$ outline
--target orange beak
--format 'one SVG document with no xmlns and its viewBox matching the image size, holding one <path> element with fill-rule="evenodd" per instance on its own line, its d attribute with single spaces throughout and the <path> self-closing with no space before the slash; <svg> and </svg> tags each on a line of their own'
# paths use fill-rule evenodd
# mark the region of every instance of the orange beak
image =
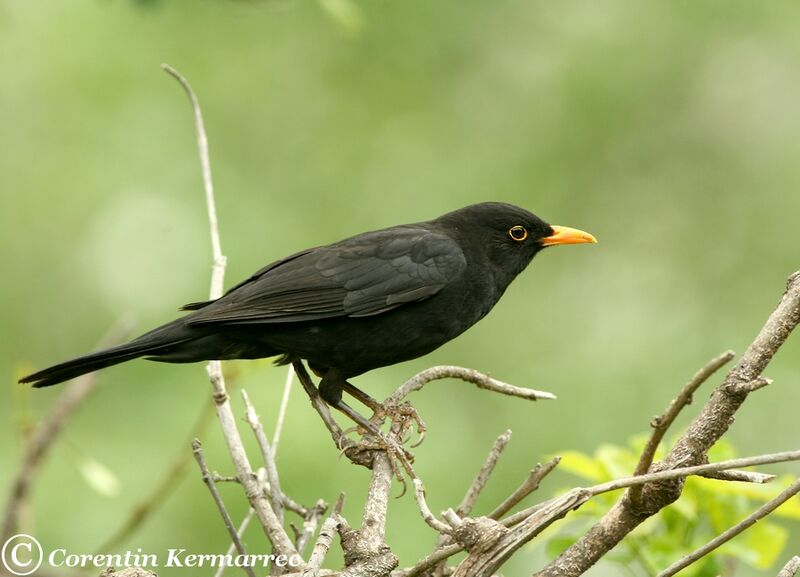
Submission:
<svg viewBox="0 0 800 577">
<path fill-rule="evenodd" d="M 586 232 L 576 229 L 567 227 L 552 225 L 553 235 L 540 239 L 540 244 L 545 247 L 550 246 L 564 244 L 593 243 L 597 243 L 596 237 Z"/>
</svg>

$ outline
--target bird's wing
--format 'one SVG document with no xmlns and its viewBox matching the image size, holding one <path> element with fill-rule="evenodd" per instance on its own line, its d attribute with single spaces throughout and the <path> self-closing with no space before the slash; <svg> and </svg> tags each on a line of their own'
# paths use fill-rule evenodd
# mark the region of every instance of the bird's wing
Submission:
<svg viewBox="0 0 800 577">
<path fill-rule="evenodd" d="M 447 235 L 416 226 L 407 226 L 368 233 L 334 244 L 305 251 L 269 265 L 228 292 L 220 299 L 206 305 L 186 319 L 189 324 L 234 324 L 295 322 L 345 316 L 356 317 L 375 315 L 408 303 L 425 299 L 437 293 L 466 267 L 466 260 L 458 244 Z"/>
</svg>

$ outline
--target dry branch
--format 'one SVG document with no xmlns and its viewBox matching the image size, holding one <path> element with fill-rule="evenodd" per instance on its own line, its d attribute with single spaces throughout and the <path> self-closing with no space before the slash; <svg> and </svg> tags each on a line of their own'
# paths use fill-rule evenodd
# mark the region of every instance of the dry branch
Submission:
<svg viewBox="0 0 800 577">
<path fill-rule="evenodd" d="M 560 457 L 556 456 L 550 461 L 543 465 L 539 463 L 530 471 L 529 475 L 521 485 L 507 498 L 490 513 L 488 517 L 496 520 L 500 518 L 533 492 L 537 490 L 542 480 L 553 471 L 560 461 Z"/>
<path fill-rule="evenodd" d="M 720 439 L 732 424 L 735 413 L 747 397 L 748 392 L 740 387 L 740 383 L 751 383 L 758 379 L 774 355 L 800 321 L 800 271 L 789 277 L 786 290 L 781 300 L 739 362 L 729 371 L 723 384 L 716 388 L 709 400 L 676 443 L 663 462 L 655 464 L 654 471 L 701 463 L 705 460 L 707 451 Z M 682 480 L 648 484 L 642 488 L 640 498 L 635 501 L 627 493 L 582 537 L 537 574 L 543 577 L 567 577 L 580 575 L 614 547 L 639 524 L 679 497 L 682 489 Z"/>
<path fill-rule="evenodd" d="M 800 556 L 795 556 L 786 564 L 780 572 L 777 577 L 794 577 L 800 570 Z"/>
<path fill-rule="evenodd" d="M 768 502 L 735 526 L 730 528 L 695 551 L 675 563 L 660 573 L 656 577 L 671 577 L 725 543 L 729 541 L 768 515 L 781 505 L 800 492 L 800 480 L 796 480 L 776 497 Z"/>
<path fill-rule="evenodd" d="M 382 404 L 389 406 L 397 405 L 407 396 L 411 393 L 419 390 L 432 381 L 453 378 L 472 383 L 480 388 L 500 393 L 506 395 L 531 400 L 549 400 L 556 399 L 556 396 L 549 392 L 520 387 L 497 380 L 476 370 L 457 366 L 442 365 L 429 368 L 422 371 L 408 380 L 391 394 Z"/>
<path fill-rule="evenodd" d="M 415 577 L 439 567 L 438 573 L 464 577 L 491 577 L 511 555 L 547 527 L 598 494 L 632 487 L 602 520 L 579 541 L 541 571 L 540 575 L 579 575 L 615 545 L 637 525 L 679 496 L 685 476 L 699 474 L 728 481 L 768 482 L 772 475 L 733 470 L 738 467 L 800 459 L 800 450 L 707 464 L 706 451 L 728 430 L 734 414 L 748 394 L 772 383 L 760 374 L 800 319 L 800 272 L 792 276 L 784 297 L 757 337 L 662 463 L 652 464 L 657 447 L 680 411 L 689 404 L 698 387 L 734 355 L 728 352 L 712 360 L 687 383 L 662 416 L 653 421 L 653 431 L 633 476 L 586 488 L 578 488 L 501 519 L 536 488 L 558 463 L 557 458 L 532 470 L 525 481 L 486 517 L 468 518 L 510 436 L 510 430 L 498 438 L 486 461 L 457 508 L 445 511 L 439 520 L 425 502 L 424 486 L 405 457 L 401 444 L 404 426 L 395 420 L 386 439 L 372 427 L 375 442 L 352 442 L 334 419 L 300 360 L 293 363 L 293 369 L 334 440 L 352 462 L 371 468 L 371 481 L 359 529 L 351 528 L 341 514 L 342 498 L 322 526 L 307 564 L 289 571 L 286 575 L 339 575 L 347 577 Z M 268 484 L 254 474 L 241 442 L 219 363 L 211 362 L 208 368 L 217 414 L 236 469 L 236 481 L 242 485 L 250 503 L 276 553 L 293 557 L 310 540 L 325 509 L 324 503 L 308 510 L 294 503 L 280 491 L 274 449 L 279 439 L 293 374 L 288 373 L 272 446 L 255 411 L 244 393 L 247 418 L 262 452 Z M 395 570 L 398 560 L 385 542 L 388 506 L 393 477 L 397 473 L 396 458 L 414 483 L 414 494 L 426 523 L 439 533 L 439 542 L 434 551 L 409 569 Z M 495 392 L 531 400 L 556 398 L 550 393 L 513 386 L 473 370 L 449 365 L 429 368 L 405 382 L 383 402 L 384 413 L 376 412 L 373 422 L 406 405 L 404 398 L 436 379 L 458 378 Z M 220 296 L 226 261 L 220 246 L 207 143 L 198 101 L 187 81 L 172 68 L 164 66 L 185 88 L 194 110 L 214 256 L 211 298 Z M 747 528 L 800 491 L 799 480 L 777 498 L 662 574 L 666 577 L 673 574 Z M 195 452 L 204 478 L 216 500 L 236 548 L 243 552 L 239 533 L 227 515 L 214 485 L 214 478 L 203 461 L 198 442 Z M 340 573 L 320 568 L 331 546 L 338 531 L 346 564 Z M 304 516 L 304 531 L 295 530 L 296 542 L 292 542 L 282 525 L 282 509 L 286 507 Z M 465 549 L 468 555 L 453 569 L 441 565 L 447 558 Z M 781 577 L 792 576 L 797 569 L 793 559 L 782 571 Z"/>
<path fill-rule="evenodd" d="M 244 389 L 241 392 L 246 412 L 246 420 L 253 431 L 260 449 L 265 464 L 267 479 L 269 483 L 269 493 L 271 500 L 273 510 L 280 523 L 283 524 L 283 507 L 284 497 L 281 491 L 278 473 L 275 462 L 273 450 L 267 438 L 260 420 L 254 408 L 250 402 L 249 397 Z"/>
<path fill-rule="evenodd" d="M 649 470 L 658 447 L 666 432 L 677 417 L 682 409 L 691 403 L 696 390 L 721 367 L 734 358 L 735 353 L 729 350 L 713 359 L 697 372 L 684 387 L 662 415 L 654 418 L 651 422 L 652 432 L 638 462 L 634 475 L 640 475 L 645 473 Z M 639 501 L 641 486 L 637 486 L 631 492 L 631 498 L 635 501 Z"/>
<path fill-rule="evenodd" d="M 210 361 L 207 370 L 212 387 L 214 402 L 225 440 L 237 473 L 248 499 L 276 553 L 297 558 L 298 554 L 292 542 L 289 538 L 269 502 L 265 497 L 251 466 L 243 446 L 229 399 L 220 361 Z M 163 65 L 164 69 L 178 81 L 188 96 L 193 109 L 209 220 L 213 255 L 213 268 L 209 297 L 214 300 L 222 295 L 226 260 L 222 252 L 216 210 L 208 149 L 208 142 L 204 127 L 200 105 L 193 90 L 187 80 L 173 68 L 168 65 Z"/>
<path fill-rule="evenodd" d="M 205 461 L 202 450 L 202 445 L 198 439 L 194 439 L 192 443 L 193 454 L 200 470 L 202 478 L 208 489 L 214 501 L 217 506 L 226 528 L 239 555 L 247 555 L 246 550 L 240 538 L 239 533 L 232 520 L 217 489 L 214 481 Z M 243 567 L 249 577 L 255 577 L 252 567 Z"/>
</svg>

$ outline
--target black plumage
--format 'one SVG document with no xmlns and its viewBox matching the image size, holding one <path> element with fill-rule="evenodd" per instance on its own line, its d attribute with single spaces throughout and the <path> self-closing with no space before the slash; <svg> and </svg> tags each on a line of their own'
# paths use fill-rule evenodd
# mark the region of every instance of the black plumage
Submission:
<svg viewBox="0 0 800 577">
<path fill-rule="evenodd" d="M 327 402 L 338 406 L 346 380 L 369 370 L 422 356 L 462 333 L 488 313 L 512 281 L 546 245 L 596 241 L 591 235 L 572 229 L 551 226 L 525 209 L 502 203 L 482 203 L 457 210 L 430 221 L 403 225 L 357 235 L 332 244 L 308 249 L 267 265 L 216 300 L 189 304 L 186 315 L 149 332 L 128 343 L 73 359 L 27 376 L 20 381 L 39 387 L 49 386 L 98 369 L 139 357 L 157 361 L 179 363 L 209 360 L 248 359 L 279 356 L 279 363 L 304 359 L 322 379 L 320 391 Z"/>
</svg>

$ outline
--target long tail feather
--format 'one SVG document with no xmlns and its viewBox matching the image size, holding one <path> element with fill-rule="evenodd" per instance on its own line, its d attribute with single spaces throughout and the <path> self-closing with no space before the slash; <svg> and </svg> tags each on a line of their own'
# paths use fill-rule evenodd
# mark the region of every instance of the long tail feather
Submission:
<svg viewBox="0 0 800 577">
<path fill-rule="evenodd" d="M 30 383 L 37 388 L 46 387 L 60 383 L 84 374 L 140 357 L 158 355 L 177 345 L 193 339 L 190 329 L 186 328 L 182 318 L 157 328 L 128 343 L 88 354 L 57 364 L 22 378 L 19 383 Z"/>
</svg>

